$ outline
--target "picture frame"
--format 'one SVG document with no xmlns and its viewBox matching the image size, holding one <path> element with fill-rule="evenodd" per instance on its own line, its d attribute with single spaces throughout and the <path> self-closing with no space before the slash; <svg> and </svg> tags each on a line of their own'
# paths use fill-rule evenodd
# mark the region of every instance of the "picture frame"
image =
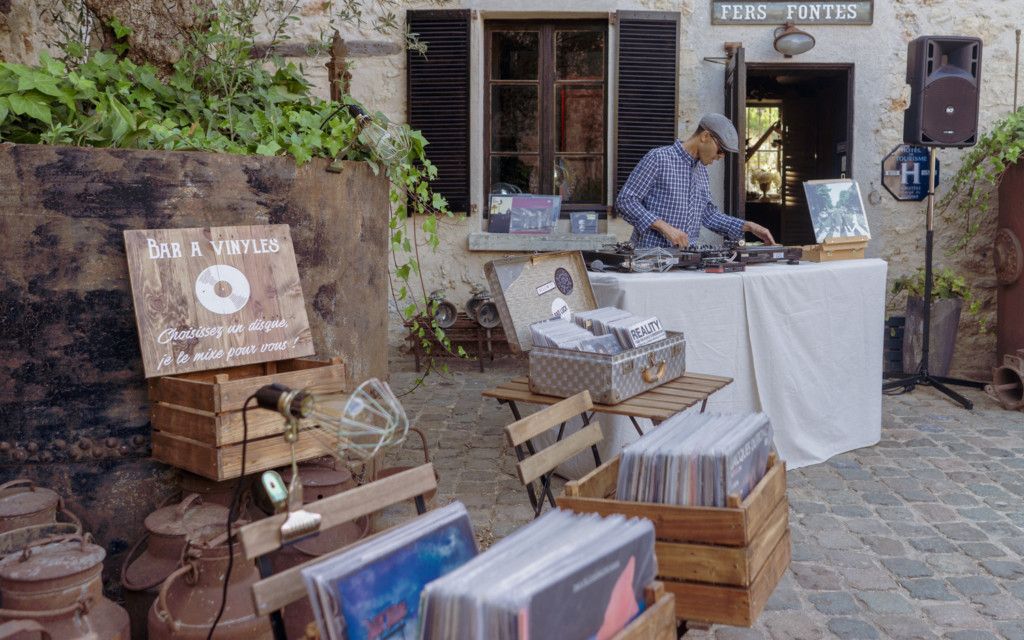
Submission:
<svg viewBox="0 0 1024 640">
<path fill-rule="evenodd" d="M 556 228 L 560 213 L 561 197 L 556 195 L 516 194 L 518 195 L 490 195 L 488 231 L 502 233 L 543 235 L 551 232 Z"/>
<path fill-rule="evenodd" d="M 858 183 L 851 179 L 806 180 L 803 184 L 816 242 L 823 243 L 828 238 L 870 238 L 870 231 Z"/>
</svg>

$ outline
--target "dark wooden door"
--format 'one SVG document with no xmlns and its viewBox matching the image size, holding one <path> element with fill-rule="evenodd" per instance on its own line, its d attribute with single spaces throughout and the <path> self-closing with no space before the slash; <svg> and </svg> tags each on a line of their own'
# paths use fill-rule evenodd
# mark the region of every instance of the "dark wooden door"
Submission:
<svg viewBox="0 0 1024 640">
<path fill-rule="evenodd" d="M 739 153 L 727 154 L 724 160 L 726 169 L 725 190 L 725 213 L 742 218 L 745 218 L 745 203 L 746 197 L 745 176 L 746 98 L 746 67 L 744 57 L 744 50 L 741 45 L 728 49 L 725 77 L 725 114 L 733 123 L 738 133 L 739 141 Z"/>
<path fill-rule="evenodd" d="M 806 123 L 815 123 L 820 116 L 818 103 L 801 97 L 784 101 L 784 117 L 782 134 L 783 164 L 783 194 L 782 237 L 780 241 L 788 245 L 814 244 L 815 240 L 803 186 L 803 181 L 832 177 L 821 173 L 819 130 L 818 126 L 807 126 Z"/>
</svg>

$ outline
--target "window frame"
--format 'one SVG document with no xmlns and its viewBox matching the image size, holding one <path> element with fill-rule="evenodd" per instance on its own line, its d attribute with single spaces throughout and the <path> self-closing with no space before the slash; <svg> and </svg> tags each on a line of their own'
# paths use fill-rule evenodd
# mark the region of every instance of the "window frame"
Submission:
<svg viewBox="0 0 1024 640">
<path fill-rule="evenodd" d="M 568 219 L 573 211 L 596 211 L 601 219 L 607 219 L 609 207 L 609 179 L 612 163 L 612 154 L 609 148 L 610 106 L 610 21 L 606 19 L 588 18 L 545 19 L 494 19 L 485 21 L 483 27 L 484 67 L 482 77 L 483 100 L 482 209 L 484 218 L 488 218 L 491 177 L 491 152 L 492 34 L 497 31 L 537 31 L 539 35 L 538 80 L 502 80 L 498 82 L 513 84 L 538 83 L 539 119 L 538 128 L 539 144 L 538 157 L 540 182 L 538 195 L 554 195 L 553 176 L 557 142 L 555 138 L 555 96 L 558 84 L 595 85 L 596 80 L 556 81 L 554 32 L 568 28 L 599 31 L 604 35 L 603 58 L 603 78 L 600 82 L 603 88 L 602 159 L 602 183 L 603 201 L 591 203 L 562 203 L 559 219 Z M 599 154 L 593 154 L 579 157 L 593 157 Z"/>
</svg>

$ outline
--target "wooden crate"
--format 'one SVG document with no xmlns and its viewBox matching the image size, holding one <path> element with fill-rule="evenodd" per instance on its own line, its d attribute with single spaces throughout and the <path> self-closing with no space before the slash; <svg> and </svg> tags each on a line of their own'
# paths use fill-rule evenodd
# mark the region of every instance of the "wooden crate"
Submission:
<svg viewBox="0 0 1024 640">
<path fill-rule="evenodd" d="M 665 589 L 676 596 L 676 615 L 680 620 L 748 626 L 754 623 L 789 564 L 791 548 L 788 521 L 785 464 L 772 459 L 766 475 L 745 500 L 730 499 L 733 505 L 725 508 L 680 506 L 622 501 L 614 499 L 620 459 L 616 457 L 581 479 L 566 483 L 564 495 L 556 500 L 561 508 L 604 515 L 617 514 L 650 519 L 654 523 L 660 580 L 664 581 Z"/>
<path fill-rule="evenodd" d="M 817 262 L 864 258 L 868 239 L 865 235 L 846 238 L 834 237 L 825 239 L 823 243 L 804 246 L 802 259 L 806 261 Z"/>
<path fill-rule="evenodd" d="M 340 359 L 324 360 L 297 358 L 286 360 L 156 378 L 149 380 L 149 396 L 152 403 L 153 455 L 155 459 L 217 481 L 236 478 L 241 471 L 241 444 L 243 440 L 242 408 L 246 400 L 260 387 L 273 383 L 280 383 L 296 389 L 321 384 L 344 385 L 345 368 Z M 282 436 L 286 424 L 278 413 L 250 405 L 248 416 L 248 440 L 245 473 L 252 473 L 288 464 L 291 459 L 291 448 Z M 328 448 L 304 430 L 296 444 L 296 455 L 301 460 L 328 454 Z"/>
<path fill-rule="evenodd" d="M 666 591 L 662 582 L 655 582 L 645 589 L 646 610 L 622 630 L 614 636 L 612 640 L 674 640 L 678 639 L 675 611 L 675 598 L 673 594 Z"/>
</svg>

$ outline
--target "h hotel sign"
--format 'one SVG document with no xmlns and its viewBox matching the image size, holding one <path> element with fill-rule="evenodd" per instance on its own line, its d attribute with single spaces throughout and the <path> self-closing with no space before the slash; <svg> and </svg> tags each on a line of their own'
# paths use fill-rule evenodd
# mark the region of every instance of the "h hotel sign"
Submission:
<svg viewBox="0 0 1024 640">
<path fill-rule="evenodd" d="M 870 25 L 873 19 L 873 0 L 859 0 L 855 1 L 839 0 L 796 1 L 770 0 L 758 1 L 712 0 L 712 25 L 779 25 L 789 22 L 797 24 Z"/>
</svg>

